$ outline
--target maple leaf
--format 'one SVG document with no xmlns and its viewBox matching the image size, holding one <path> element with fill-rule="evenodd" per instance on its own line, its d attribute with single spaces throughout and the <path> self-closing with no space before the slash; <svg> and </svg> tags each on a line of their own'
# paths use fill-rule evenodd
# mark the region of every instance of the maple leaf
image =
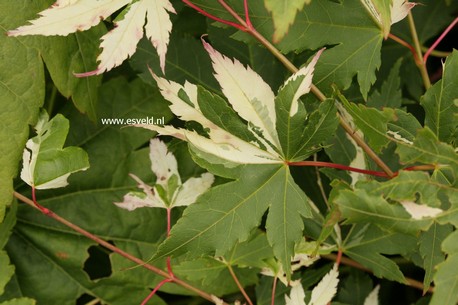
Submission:
<svg viewBox="0 0 458 305">
<path fill-rule="evenodd" d="M 233 109 L 243 119 L 248 123 L 245 127 L 249 132 L 249 141 L 222 128 L 207 118 L 200 107 L 198 97 L 200 93 L 198 87 L 187 82 L 183 85 L 159 77 L 151 72 L 159 87 L 164 98 L 171 102 L 170 108 L 173 113 L 183 120 L 197 122 L 207 131 L 208 137 L 199 134 L 195 131 L 170 126 L 140 125 L 135 126 L 153 130 L 162 135 L 169 135 L 187 141 L 192 149 L 217 157 L 211 162 L 222 164 L 228 167 L 233 167 L 239 164 L 280 164 L 285 162 L 283 151 L 276 128 L 277 116 L 275 106 L 275 97 L 269 86 L 264 82 L 260 76 L 249 67 L 245 68 L 237 59 L 231 60 L 214 49 L 207 43 L 203 41 L 204 46 L 211 58 L 216 78 Z M 308 66 L 304 67 L 294 74 L 285 82 L 284 87 L 301 77 L 293 98 L 289 100 L 289 116 L 293 117 L 298 110 L 299 97 L 310 91 L 311 81 L 315 65 L 322 51 L 317 53 Z"/>
<path fill-rule="evenodd" d="M 305 296 L 304 290 L 301 284 L 300 285 L 300 280 L 292 282 L 292 288 L 289 297 L 285 296 L 286 305 L 325 305 L 329 303 L 337 292 L 337 285 L 339 281 L 338 277 L 339 273 L 337 269 L 337 264 L 334 264 L 334 266 L 321 280 L 312 290 L 310 302 L 306 304 L 304 300 Z"/>
<path fill-rule="evenodd" d="M 62 148 L 64 144 L 69 128 L 69 122 L 66 118 L 59 114 L 50 120 L 48 114 L 43 110 L 40 114 L 38 121 L 34 128 L 38 135 L 28 140 L 23 152 L 23 167 L 21 173 L 21 179 L 29 185 L 37 189 L 47 189 L 64 187 L 68 185 L 67 178 L 73 173 L 79 171 L 83 171 L 89 168 L 88 156 L 84 150 L 78 147 L 70 147 Z"/>
<path fill-rule="evenodd" d="M 385 38 L 387 38 L 390 31 L 391 25 L 400 21 L 406 17 L 408 13 L 416 4 L 405 0 L 364 0 L 360 0 L 370 14 L 373 19 L 382 30 Z"/>
<path fill-rule="evenodd" d="M 209 173 L 202 174 L 200 178 L 193 177 L 182 183 L 177 167 L 177 162 L 173 154 L 167 151 L 166 145 L 158 139 L 152 139 L 150 142 L 150 152 L 151 168 L 157 178 L 155 187 L 149 186 L 136 176 L 132 174 L 129 174 L 137 183 L 142 192 L 130 192 L 124 196 L 123 202 L 114 202 L 117 206 L 131 211 L 137 208 L 144 207 L 155 207 L 168 209 L 179 206 L 187 206 L 195 202 L 198 196 L 208 190 L 214 181 L 214 176 Z"/>
<path fill-rule="evenodd" d="M 103 50 L 97 59 L 100 62 L 96 70 L 82 73 L 75 73 L 77 77 L 82 77 L 101 74 L 119 65 L 134 53 L 138 43 L 143 36 L 144 32 L 158 52 L 161 69 L 165 71 L 165 58 L 172 24 L 167 12 L 176 13 L 169 0 L 141 0 L 137 1 L 127 0 L 102 0 L 98 1 L 88 0 L 59 0 L 51 7 L 39 13 L 41 17 L 30 21 L 29 25 L 21 26 L 14 30 L 8 31 L 8 36 L 41 35 L 58 35 L 65 36 L 73 32 L 87 30 L 123 7 L 127 5 L 114 21 L 114 28 L 101 38 L 102 42 L 100 46 Z M 145 17 L 147 21 L 145 26 Z"/>
</svg>

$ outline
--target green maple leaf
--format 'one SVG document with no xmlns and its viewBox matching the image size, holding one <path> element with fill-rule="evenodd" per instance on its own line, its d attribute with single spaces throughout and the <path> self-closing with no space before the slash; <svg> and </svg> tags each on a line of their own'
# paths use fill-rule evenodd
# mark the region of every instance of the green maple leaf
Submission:
<svg viewBox="0 0 458 305">
<path fill-rule="evenodd" d="M 69 147 L 63 148 L 69 128 L 69 121 L 60 114 L 49 120 L 48 114 L 43 110 L 41 113 L 35 128 L 37 135 L 28 141 L 24 150 L 23 157 L 23 168 L 21 172 L 21 179 L 31 186 L 37 189 L 44 189 L 64 187 L 68 184 L 67 179 L 70 174 L 89 168 L 89 163 L 87 155 L 85 151 L 78 147 Z"/>
<path fill-rule="evenodd" d="M 443 75 L 441 80 L 428 89 L 422 98 L 421 103 L 425 110 L 425 125 L 429 127 L 432 130 L 439 140 L 454 145 L 458 145 L 458 81 L 456 75 L 458 72 L 458 51 L 454 50 L 452 54 L 447 59 L 443 67 Z"/>
<path fill-rule="evenodd" d="M 303 226 L 302 217 L 311 217 L 308 199 L 291 177 L 287 162 L 305 158 L 320 148 L 320 143 L 333 133 L 337 125 L 336 113 L 332 102 L 328 101 L 309 115 L 299 98 L 310 91 L 313 71 L 321 51 L 312 59 L 311 63 L 290 77 L 281 88 L 277 97 L 259 75 L 236 60 L 229 59 L 204 42 L 204 46 L 211 57 L 216 78 L 231 107 L 223 99 L 187 82 L 183 86 L 153 75 L 164 97 L 171 102 L 171 109 L 181 120 L 198 122 L 203 128 L 205 135 L 190 130 L 168 126 L 147 125 L 143 127 L 187 141 L 194 158 L 205 161 L 208 169 L 224 176 L 226 172 L 238 167 L 237 181 L 213 188 L 197 200 L 197 204 L 186 209 L 183 217 L 171 231 L 171 236 L 160 249 L 157 258 L 189 252 L 198 255 L 212 253 L 223 256 L 236 242 L 247 239 L 251 230 L 258 225 L 264 212 L 269 209 L 266 225 L 267 237 L 276 257 L 280 260 L 286 273 L 290 275 L 290 262 L 294 254 L 294 245 L 301 239 Z"/>
</svg>

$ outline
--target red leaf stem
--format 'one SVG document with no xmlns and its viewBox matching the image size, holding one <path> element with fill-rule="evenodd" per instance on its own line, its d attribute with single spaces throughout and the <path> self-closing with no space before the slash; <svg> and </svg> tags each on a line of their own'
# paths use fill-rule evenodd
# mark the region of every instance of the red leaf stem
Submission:
<svg viewBox="0 0 458 305">
<path fill-rule="evenodd" d="M 406 47 L 410 50 L 413 55 L 416 64 L 422 63 L 418 57 L 414 47 L 412 45 L 400 38 L 391 33 L 387 36 L 390 38 L 401 45 Z"/>
<path fill-rule="evenodd" d="M 163 285 L 168 282 L 172 282 L 174 280 L 170 279 L 165 279 L 160 282 L 156 286 L 146 298 L 142 301 L 141 305 L 146 305 L 147 303 L 154 295 L 160 288 Z"/>
<path fill-rule="evenodd" d="M 329 162 L 315 161 L 298 161 L 296 162 L 288 162 L 287 164 L 290 166 L 308 166 L 325 167 L 346 170 L 361 173 L 374 176 L 389 178 L 389 177 L 385 172 L 369 170 L 362 169 L 334 163 Z"/>
<path fill-rule="evenodd" d="M 426 52 L 423 57 L 423 62 L 426 64 L 428 58 L 431 53 L 443 39 L 452 29 L 458 22 L 458 18 L 457 16 L 454 20 L 444 31 L 433 44 Z"/>
<path fill-rule="evenodd" d="M 238 29 L 242 31 L 247 31 L 247 28 L 239 24 L 226 20 L 222 19 L 211 14 L 202 9 L 188 0 L 182 0 L 185 4 L 197 11 L 203 15 L 211 19 L 233 27 Z"/>
</svg>

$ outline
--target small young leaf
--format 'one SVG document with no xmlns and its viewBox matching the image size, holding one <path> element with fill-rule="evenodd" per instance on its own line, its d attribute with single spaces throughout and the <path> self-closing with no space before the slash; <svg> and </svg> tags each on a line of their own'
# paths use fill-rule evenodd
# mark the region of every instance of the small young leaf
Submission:
<svg viewBox="0 0 458 305">
<path fill-rule="evenodd" d="M 23 157 L 23 168 L 21 172 L 21 179 L 29 185 L 39 189 L 46 189 L 63 187 L 68 185 L 67 179 L 70 174 L 89 168 L 89 163 L 87 155 L 85 151 L 78 147 L 71 147 L 63 148 L 64 143 L 68 132 L 69 126 L 68 120 L 59 114 L 50 120 L 46 112 L 42 111 L 35 128 L 38 135 L 28 141 L 24 150 Z"/>
<path fill-rule="evenodd" d="M 187 206 L 195 202 L 198 196 L 199 196 L 208 190 L 214 181 L 214 175 L 207 173 L 202 174 L 200 178 L 190 178 L 183 184 L 178 172 L 177 162 L 172 153 L 168 152 L 166 145 L 158 139 L 152 139 L 150 142 L 150 154 L 151 168 L 156 176 L 156 184 L 153 188 L 142 181 L 136 176 L 131 174 L 132 178 L 137 181 L 139 187 L 143 192 L 131 192 L 125 195 L 123 202 L 114 202 L 117 206 L 131 211 L 137 208 L 143 207 L 172 208 L 178 206 Z"/>
</svg>

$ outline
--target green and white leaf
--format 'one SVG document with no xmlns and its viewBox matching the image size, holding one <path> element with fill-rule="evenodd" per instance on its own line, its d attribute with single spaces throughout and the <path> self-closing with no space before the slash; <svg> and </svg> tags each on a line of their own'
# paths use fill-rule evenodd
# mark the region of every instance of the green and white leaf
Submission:
<svg viewBox="0 0 458 305">
<path fill-rule="evenodd" d="M 148 185 L 135 175 L 131 174 L 132 178 L 137 181 L 139 187 L 143 192 L 131 192 L 125 195 L 123 202 L 114 202 L 117 206 L 131 211 L 137 208 L 144 207 L 153 207 L 169 209 L 178 206 L 187 206 L 195 202 L 198 197 L 209 189 L 214 181 L 214 176 L 209 173 L 204 173 L 198 178 L 193 177 L 182 183 L 180 175 L 177 166 L 177 162 L 172 153 L 168 152 L 166 145 L 158 139 L 152 139 L 150 142 L 150 154 L 151 168 L 156 177 L 156 185 L 153 187 Z"/>
<path fill-rule="evenodd" d="M 51 7 L 39 13 L 41 17 L 31 21 L 29 25 L 22 26 L 8 32 L 9 36 L 40 35 L 58 35 L 65 36 L 74 32 L 87 30 L 126 5 L 128 5 L 120 14 L 115 22 L 115 26 L 112 30 L 102 37 L 100 46 L 103 50 L 96 60 L 100 61 L 96 70 L 83 72 L 75 75 L 82 77 L 101 74 L 119 65 L 135 52 L 137 44 L 143 36 L 144 32 L 158 52 L 162 72 L 165 68 L 165 57 L 172 24 L 167 12 L 176 13 L 169 0 L 159 0 L 155 1 L 141 0 L 131 3 L 133 0 L 104 0 L 95 2 L 90 0 L 73 1 L 57 2 Z M 145 17 L 147 21 L 145 26 Z"/>
<path fill-rule="evenodd" d="M 14 30 L 9 31 L 8 35 L 12 36 L 35 35 L 43 35 L 47 36 L 54 35 L 59 35 L 64 36 L 77 31 L 83 31 L 88 29 L 93 26 L 97 25 L 101 20 L 105 19 L 116 11 L 130 2 L 132 0 L 101 0 L 99 1 L 85 0 L 74 1 L 56 2 L 53 6 L 39 13 L 40 17 L 34 20 L 31 20 L 29 25 L 21 26 Z"/>
<path fill-rule="evenodd" d="M 289 296 L 285 294 L 285 305 L 306 305 L 305 300 L 305 292 L 300 282 L 300 280 L 296 281 L 293 281 L 291 285 L 292 285 L 292 287 Z"/>
<path fill-rule="evenodd" d="M 289 28 L 294 21 L 296 17 L 297 12 L 302 10 L 305 4 L 310 4 L 311 0 L 287 0 L 283 1 L 271 0 L 264 0 L 264 4 L 266 8 L 272 15 L 275 30 L 273 36 L 273 41 L 276 43 L 280 41 L 288 32 Z"/>
<path fill-rule="evenodd" d="M 56 115 L 53 119 L 49 120 L 48 114 L 43 110 L 40 114 L 38 121 L 34 128 L 38 132 L 36 136 L 27 141 L 23 154 L 23 168 L 21 172 L 21 179 L 29 185 L 38 189 L 46 189 L 63 187 L 68 185 L 67 178 L 73 173 L 79 171 L 86 170 L 89 166 L 88 156 L 84 150 L 78 147 L 71 147 L 63 148 L 64 143 L 69 129 L 69 121 L 60 114 Z"/>
<path fill-rule="evenodd" d="M 276 129 L 275 96 L 268 84 L 255 72 L 249 67 L 245 68 L 237 59 L 232 60 L 218 52 L 207 43 L 203 41 L 204 46 L 211 58 L 215 77 L 219 83 L 226 98 L 238 115 L 245 120 L 256 129 L 259 129 L 265 140 L 269 141 L 264 144 L 268 147 L 272 145 L 278 149 L 280 145 Z"/>
</svg>

